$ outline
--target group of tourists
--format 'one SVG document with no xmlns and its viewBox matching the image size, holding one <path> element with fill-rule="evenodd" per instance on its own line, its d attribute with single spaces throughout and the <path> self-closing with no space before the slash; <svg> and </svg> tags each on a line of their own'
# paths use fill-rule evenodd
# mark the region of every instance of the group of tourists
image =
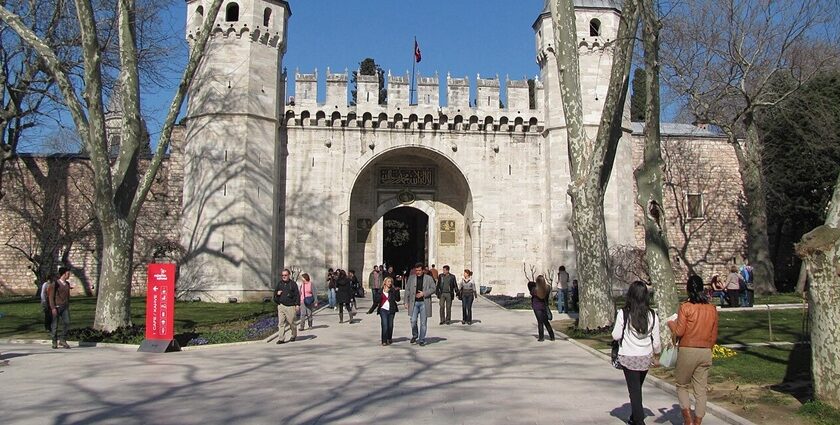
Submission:
<svg viewBox="0 0 840 425">
<path fill-rule="evenodd" d="M 718 297 L 722 308 L 735 307 L 752 307 L 754 301 L 753 274 L 752 267 L 745 263 L 739 267 L 734 264 L 730 266 L 725 279 L 721 279 L 719 275 L 712 276 L 705 290 L 710 298 Z"/>
<path fill-rule="evenodd" d="M 673 342 L 678 348 L 675 369 L 675 378 L 679 403 L 684 423 L 691 425 L 700 425 L 706 412 L 708 374 L 712 364 L 712 349 L 716 343 L 718 331 L 718 315 L 715 306 L 711 304 L 702 280 L 699 276 L 690 276 L 686 285 L 687 301 L 681 304 L 677 313 L 666 322 L 672 334 Z M 617 357 L 613 362 L 623 370 L 629 394 L 632 413 L 628 422 L 632 425 L 644 424 L 644 412 L 642 400 L 642 387 L 649 368 L 659 366 L 659 356 L 662 351 L 660 339 L 660 320 L 650 306 L 649 289 L 643 281 L 633 282 L 627 292 L 625 306 L 617 312 L 612 337 L 618 346 Z M 692 413 L 688 390 L 693 390 L 695 397 L 695 408 Z"/>
<path fill-rule="evenodd" d="M 70 282 L 71 270 L 66 267 L 60 267 L 57 273 L 50 273 L 46 281 L 42 283 L 39 291 L 40 301 L 43 312 L 45 330 L 49 333 L 52 343 L 52 348 L 55 349 L 61 348 L 66 349 L 71 349 L 66 339 L 70 324 L 70 314 L 69 310 L 70 292 L 73 286 Z M 59 325 L 62 327 L 59 333 Z"/>
<path fill-rule="evenodd" d="M 375 266 L 367 279 L 372 298 L 372 305 L 367 314 L 378 313 L 381 323 L 381 345 L 386 346 L 393 343 L 394 319 L 401 306 L 406 309 L 410 320 L 412 336 L 410 344 L 426 345 L 427 321 L 432 315 L 432 298 L 439 298 L 441 325 L 451 325 L 451 310 L 454 297 L 462 302 L 462 324 L 473 325 L 472 306 L 478 290 L 472 279 L 472 272 L 466 268 L 459 283 L 446 264 L 440 273 L 433 264 L 430 268 L 418 262 L 408 276 L 394 275 L 393 267 Z M 292 281 L 292 272 L 285 268 L 281 274 L 281 279 L 273 286 L 273 300 L 277 304 L 279 336 L 276 344 L 296 341 L 298 330 L 303 331 L 307 322 L 311 330 L 313 324 L 313 311 L 319 305 L 316 289 L 307 273 L 301 273 L 299 283 Z M 340 323 L 344 323 L 344 311 L 348 314 L 348 323 L 352 323 L 357 312 L 356 297 L 364 297 L 364 289 L 355 274 L 354 270 L 331 269 L 327 270 L 326 283 L 329 309 L 338 309 Z M 401 296 L 397 281 L 403 287 L 405 295 Z M 291 338 L 286 341 L 286 333 L 291 330 Z M 298 314 L 300 318 L 298 327 L 295 322 Z"/>
</svg>

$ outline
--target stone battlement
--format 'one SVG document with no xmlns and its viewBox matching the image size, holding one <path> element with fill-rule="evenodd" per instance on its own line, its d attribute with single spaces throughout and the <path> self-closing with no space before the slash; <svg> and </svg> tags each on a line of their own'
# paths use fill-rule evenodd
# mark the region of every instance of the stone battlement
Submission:
<svg viewBox="0 0 840 425">
<path fill-rule="evenodd" d="M 535 117 L 541 123 L 544 104 L 543 85 L 539 79 L 535 79 L 533 88 L 534 108 L 530 103 L 531 95 L 528 80 L 511 80 L 506 78 L 503 84 L 499 77 L 487 78 L 476 75 L 475 87 L 472 91 L 469 77 L 459 78 L 446 75 L 446 107 L 442 103 L 440 97 L 440 77 L 416 75 L 416 98 L 411 98 L 411 74 L 395 75 L 389 71 L 385 79 L 387 98 L 381 104 L 379 97 L 379 75 L 357 75 L 356 104 L 352 106 L 348 100 L 350 74 L 346 69 L 343 73 L 333 73 L 327 67 L 325 101 L 319 103 L 318 72 L 307 73 L 295 72 L 293 84 L 295 95 L 287 100 L 287 110 L 300 117 L 307 110 L 311 115 L 320 110 L 332 117 L 335 111 L 346 118 L 350 112 L 357 112 L 358 117 L 366 113 L 378 116 L 381 112 L 392 117 L 397 115 L 408 116 L 415 114 L 419 116 L 432 115 L 458 115 L 468 117 L 472 115 L 490 117 L 498 124 L 507 116 L 506 122 L 514 122 L 521 117 L 526 122 Z M 501 105 L 501 89 L 506 91 L 507 105 Z"/>
</svg>

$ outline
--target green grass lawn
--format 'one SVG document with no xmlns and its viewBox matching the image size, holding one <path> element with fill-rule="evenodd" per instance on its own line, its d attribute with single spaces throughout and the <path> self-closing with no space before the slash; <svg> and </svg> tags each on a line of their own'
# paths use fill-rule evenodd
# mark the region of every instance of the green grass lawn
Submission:
<svg viewBox="0 0 840 425">
<path fill-rule="evenodd" d="M 175 308 L 175 332 L 180 333 L 219 329 L 223 329 L 230 324 L 255 319 L 261 315 L 270 314 L 276 311 L 274 303 L 244 303 L 228 304 L 177 302 Z M 43 328 L 43 315 L 39 302 L 30 298 L 0 299 L 0 312 L 3 316 L 0 320 L 0 338 L 46 338 L 47 336 Z M 70 304 L 71 320 L 71 328 L 79 329 L 93 326 L 96 300 L 91 297 L 73 297 Z M 133 297 L 131 302 L 132 322 L 136 325 L 145 325 L 145 297 Z"/>
<path fill-rule="evenodd" d="M 806 317 L 805 310 L 801 309 L 769 310 L 756 309 L 755 311 L 721 311 L 719 315 L 719 333 L 718 344 L 741 344 L 761 342 L 797 342 L 803 340 L 803 334 Z M 771 324 L 772 326 L 772 339 L 771 336 Z"/>
</svg>

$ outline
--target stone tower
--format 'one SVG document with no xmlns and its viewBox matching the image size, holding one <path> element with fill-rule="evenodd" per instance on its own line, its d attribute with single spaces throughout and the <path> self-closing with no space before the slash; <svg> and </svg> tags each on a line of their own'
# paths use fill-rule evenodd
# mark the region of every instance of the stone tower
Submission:
<svg viewBox="0 0 840 425">
<path fill-rule="evenodd" d="M 286 49 L 286 27 L 291 13 L 288 3 L 282 0 L 230 0 L 224 2 L 218 16 L 203 60 L 190 90 L 186 118 L 186 131 L 184 151 L 184 184 L 181 241 L 185 250 L 179 277 L 179 292 L 190 291 L 188 296 L 217 301 L 226 301 L 230 297 L 245 299 L 262 297 L 271 282 L 281 207 L 273 201 L 284 197 L 274 195 L 284 170 L 283 150 L 278 118 L 282 115 L 284 93 L 282 60 Z M 191 42 L 196 36 L 210 6 L 211 0 L 187 0 L 187 37 Z"/>
<path fill-rule="evenodd" d="M 569 228 L 572 207 L 567 191 L 570 181 L 570 171 L 566 130 L 554 45 L 554 32 L 550 9 L 550 0 L 546 0 L 542 11 L 533 26 L 535 32 L 537 59 L 540 69 L 544 107 L 545 135 L 547 148 L 546 163 L 547 190 L 546 215 L 547 251 L 545 261 L 548 266 L 575 265 L 574 243 Z M 584 125 L 591 140 L 595 139 L 608 88 L 613 55 L 612 43 L 617 35 L 621 14 L 621 0 L 575 0 L 577 39 L 578 37 L 580 75 Z M 629 109 L 626 104 L 623 122 L 624 136 L 619 145 L 604 204 L 609 246 L 634 243 L 633 227 L 633 214 L 627 211 L 634 206 L 632 149 L 630 142 L 630 130 Z"/>
</svg>

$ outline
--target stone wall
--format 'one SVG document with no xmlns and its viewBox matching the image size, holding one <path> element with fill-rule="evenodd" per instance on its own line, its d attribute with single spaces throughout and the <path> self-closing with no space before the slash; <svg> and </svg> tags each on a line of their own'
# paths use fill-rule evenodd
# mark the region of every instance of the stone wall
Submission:
<svg viewBox="0 0 840 425">
<path fill-rule="evenodd" d="M 715 274 L 725 275 L 727 266 L 743 258 L 746 246 L 746 229 L 740 214 L 743 203 L 743 192 L 737 160 L 732 146 L 722 137 L 663 136 L 663 156 L 667 164 L 664 183 L 666 212 L 672 264 L 677 272 L 677 283 L 683 283 L 690 273 L 697 274 L 707 281 Z M 638 205 L 634 205 L 636 246 L 644 247 L 644 235 L 642 211 Z M 641 164 L 644 140 L 641 135 L 634 135 L 634 161 L 635 165 Z M 693 204 L 699 200 L 699 205 Z"/>
<path fill-rule="evenodd" d="M 4 180 L 6 195 L 0 203 L 0 295 L 34 294 L 36 290 L 35 282 L 51 270 L 55 271 L 61 265 L 71 266 L 78 293 L 95 293 L 101 257 L 101 245 L 97 222 L 92 207 L 92 170 L 86 157 L 79 155 L 59 155 L 45 156 L 23 155 L 12 162 L 6 169 Z M 148 195 L 138 220 L 135 247 L 135 268 L 131 290 L 136 294 L 145 293 L 146 265 L 155 256 L 161 261 L 170 261 L 179 258 L 178 237 L 183 174 L 179 150 L 184 128 L 176 127 L 173 137 L 174 142 L 171 153 L 165 160 Z"/>
</svg>

